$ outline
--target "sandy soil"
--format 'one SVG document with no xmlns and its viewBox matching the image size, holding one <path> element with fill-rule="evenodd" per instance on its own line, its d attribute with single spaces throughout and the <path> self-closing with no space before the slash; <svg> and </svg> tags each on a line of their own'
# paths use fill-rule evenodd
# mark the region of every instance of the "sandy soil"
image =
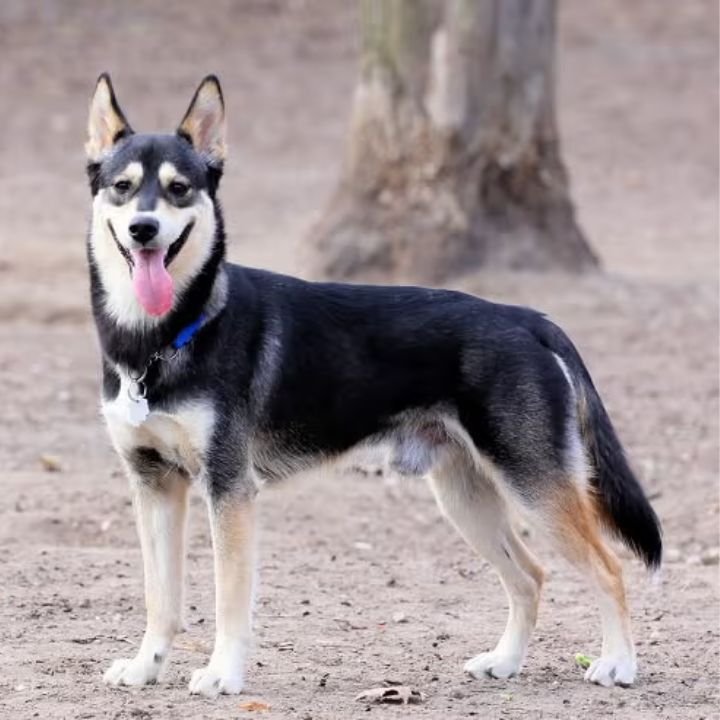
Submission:
<svg viewBox="0 0 720 720">
<path fill-rule="evenodd" d="M 141 690 L 108 690 L 99 679 L 111 659 L 133 653 L 143 627 L 140 559 L 126 487 L 97 415 L 98 362 L 87 302 L 83 238 L 87 209 L 82 150 L 87 98 L 95 75 L 108 68 L 132 122 L 142 129 L 173 127 L 201 74 L 216 70 L 226 83 L 233 154 L 224 186 L 232 259 L 298 273 L 296 250 L 336 179 L 355 68 L 357 20 L 352 5 L 316 0 L 144 3 L 139 7 L 106 2 L 4 0 L 0 7 L 0 88 L 4 99 L 0 140 L 0 390 L 0 585 L 0 718 L 250 718 L 240 704 L 256 697 L 273 706 L 263 717 L 294 718 L 409 717 L 543 717 L 718 718 L 718 544 L 717 9 L 711 0 L 668 4 L 614 0 L 564 4 L 561 12 L 559 108 L 562 134 L 581 220 L 609 272 L 597 278 L 473 275 L 454 284 L 485 296 L 542 307 L 567 328 L 581 347 L 663 522 L 668 553 L 660 584 L 651 582 L 635 560 L 626 561 L 641 670 L 635 689 L 610 691 L 585 685 L 572 659 L 576 652 L 598 653 L 600 633 L 592 596 L 578 577 L 549 551 L 541 552 L 550 576 L 525 673 L 512 681 L 471 681 L 460 672 L 465 658 L 494 644 L 505 620 L 505 597 L 494 575 L 441 520 L 425 487 L 419 482 L 392 483 L 372 472 L 301 478 L 262 495 L 263 536 L 255 647 L 244 696 L 210 702 L 190 697 L 185 688 L 192 670 L 204 664 L 213 637 L 211 555 L 203 504 L 196 498 L 190 545 L 189 623 L 164 684 Z M 408 708 L 366 707 L 353 696 L 386 679 L 403 681 L 427 693 L 426 703 Z M 59 472 L 42 470 L 43 454 L 56 456 Z"/>
</svg>

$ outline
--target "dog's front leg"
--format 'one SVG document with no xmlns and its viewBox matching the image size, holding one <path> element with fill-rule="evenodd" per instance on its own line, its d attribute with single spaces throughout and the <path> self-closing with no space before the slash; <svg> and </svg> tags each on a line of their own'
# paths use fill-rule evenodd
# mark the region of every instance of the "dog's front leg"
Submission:
<svg viewBox="0 0 720 720">
<path fill-rule="evenodd" d="M 157 473 L 139 472 L 132 468 L 130 476 L 143 558 L 147 619 L 146 630 L 137 655 L 131 659 L 117 659 L 103 676 L 106 684 L 135 686 L 154 683 L 165 665 L 174 637 L 182 626 L 183 585 L 188 487 L 188 480 L 179 473 L 168 471 L 160 477 Z M 150 463 L 146 463 L 144 470 L 149 470 Z"/>
<path fill-rule="evenodd" d="M 233 497 L 229 494 L 219 498 L 210 498 L 210 518 L 214 550 L 216 601 L 216 635 L 214 651 L 207 666 L 194 672 L 189 687 L 192 693 L 214 697 L 220 693 L 235 694 L 242 690 L 246 657 L 251 634 L 251 622 L 253 589 L 255 570 L 255 509 L 253 499 Z"/>
</svg>

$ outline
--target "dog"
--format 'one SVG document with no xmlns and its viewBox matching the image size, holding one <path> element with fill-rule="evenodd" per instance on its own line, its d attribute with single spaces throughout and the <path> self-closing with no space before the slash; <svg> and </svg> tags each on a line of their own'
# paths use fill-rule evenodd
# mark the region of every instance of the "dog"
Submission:
<svg viewBox="0 0 720 720">
<path fill-rule="evenodd" d="M 103 676 L 107 684 L 137 686 L 156 682 L 166 665 L 175 634 L 182 628 L 186 514 L 190 485 L 200 485 L 209 503 L 216 589 L 216 638 L 209 664 L 193 673 L 189 691 L 210 697 L 242 691 L 250 637 L 255 557 L 256 494 L 262 485 L 331 462 L 354 448 L 384 443 L 395 473 L 426 478 L 441 510 L 468 544 L 494 566 L 510 599 L 507 625 L 496 647 L 469 660 L 464 671 L 475 677 L 510 678 L 521 670 L 536 617 L 544 572 L 513 527 L 514 508 L 533 518 L 563 556 L 585 573 L 600 604 L 603 652 L 587 669 L 586 680 L 605 686 L 630 686 L 636 678 L 636 661 L 621 567 L 602 535 L 604 530 L 619 538 L 653 570 L 661 565 L 661 526 L 636 478 L 580 355 L 563 331 L 542 314 L 526 308 L 491 303 L 463 293 L 436 289 L 314 283 L 225 261 L 225 234 L 218 189 L 226 156 L 224 99 L 217 77 L 202 80 L 175 134 L 135 134 L 120 108 L 107 73 L 98 80 L 90 106 L 86 151 L 93 202 L 87 246 L 92 307 L 102 353 L 102 411 L 114 446 L 130 479 L 143 557 L 148 625 L 135 658 L 116 660 Z"/>
</svg>

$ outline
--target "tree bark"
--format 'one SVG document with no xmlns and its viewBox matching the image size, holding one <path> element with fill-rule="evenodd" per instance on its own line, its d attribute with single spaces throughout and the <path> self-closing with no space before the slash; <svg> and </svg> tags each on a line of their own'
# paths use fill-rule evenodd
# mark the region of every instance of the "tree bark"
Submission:
<svg viewBox="0 0 720 720">
<path fill-rule="evenodd" d="M 554 98 L 555 0 L 362 0 L 362 53 L 360 75 L 355 91 L 348 145 L 341 179 L 323 218 L 311 232 L 308 245 L 312 273 L 326 277 L 380 281 L 440 282 L 450 276 L 478 267 L 583 270 L 598 264 L 578 225 L 568 191 L 568 179 L 559 151 Z"/>
</svg>

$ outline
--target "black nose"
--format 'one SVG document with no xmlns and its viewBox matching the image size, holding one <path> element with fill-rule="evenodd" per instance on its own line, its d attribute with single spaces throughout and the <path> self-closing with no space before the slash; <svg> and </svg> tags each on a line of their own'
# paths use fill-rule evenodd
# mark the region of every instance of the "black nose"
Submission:
<svg viewBox="0 0 720 720">
<path fill-rule="evenodd" d="M 159 230 L 159 223 L 155 218 L 145 216 L 143 217 L 137 217 L 132 220 L 129 226 L 129 232 L 133 240 L 143 245 L 148 243 L 155 238 Z"/>
</svg>

